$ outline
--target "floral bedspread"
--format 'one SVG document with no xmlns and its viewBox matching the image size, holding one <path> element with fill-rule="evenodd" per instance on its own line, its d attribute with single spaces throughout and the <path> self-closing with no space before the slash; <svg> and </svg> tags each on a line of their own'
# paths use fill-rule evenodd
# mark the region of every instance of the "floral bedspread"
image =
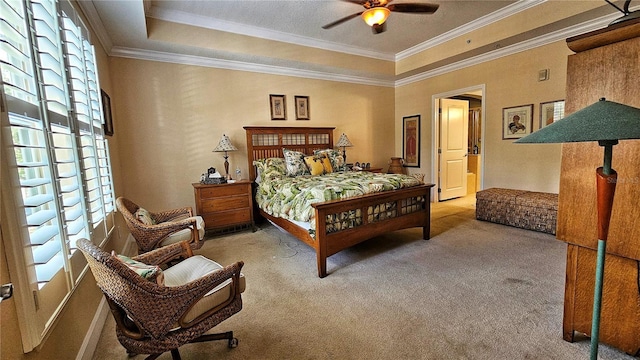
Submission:
<svg viewBox="0 0 640 360">
<path fill-rule="evenodd" d="M 256 194 L 256 202 L 261 209 L 270 215 L 286 219 L 307 222 L 311 222 L 311 229 L 315 229 L 314 211 L 311 204 L 321 202 L 410 187 L 422 184 L 417 179 L 411 176 L 400 174 L 385 174 L 362 171 L 345 171 L 316 176 L 307 175 L 294 177 L 283 176 L 266 179 L 259 184 Z"/>
</svg>

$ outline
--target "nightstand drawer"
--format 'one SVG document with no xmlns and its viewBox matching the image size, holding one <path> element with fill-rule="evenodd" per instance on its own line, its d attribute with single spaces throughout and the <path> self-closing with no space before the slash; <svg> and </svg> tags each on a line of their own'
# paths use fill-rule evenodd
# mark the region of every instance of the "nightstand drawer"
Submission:
<svg viewBox="0 0 640 360">
<path fill-rule="evenodd" d="M 250 208 L 250 198 L 245 194 L 241 195 L 223 198 L 203 199 L 202 204 L 202 212 L 205 213 L 222 211 L 234 209 L 246 208 Z"/>
<path fill-rule="evenodd" d="M 200 190 L 200 195 L 202 199 L 221 197 L 227 196 L 240 195 L 247 195 L 247 184 L 241 184 L 237 185 L 233 184 L 228 184 L 230 185 L 205 188 Z"/>
<path fill-rule="evenodd" d="M 212 214 L 203 215 L 203 220 L 204 218 L 206 228 L 209 229 L 219 227 L 224 227 L 232 225 L 247 223 L 252 221 L 252 214 L 250 209 L 237 209 L 239 210 L 234 210 L 219 212 Z"/>
<path fill-rule="evenodd" d="M 254 229 L 253 210 L 253 204 L 251 182 L 247 180 L 240 180 L 234 183 L 218 184 L 203 184 L 195 183 L 193 184 L 197 215 L 202 216 L 205 222 L 205 229 L 219 231 L 234 231 L 242 225 L 247 225 Z"/>
</svg>

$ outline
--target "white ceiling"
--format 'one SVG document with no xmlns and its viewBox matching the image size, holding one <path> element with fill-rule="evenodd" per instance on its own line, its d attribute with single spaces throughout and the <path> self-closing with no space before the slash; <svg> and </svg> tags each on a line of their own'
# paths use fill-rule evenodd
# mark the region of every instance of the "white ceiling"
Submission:
<svg viewBox="0 0 640 360">
<path fill-rule="evenodd" d="M 546 0 L 396 0 L 393 3 L 439 3 L 439 9 L 433 14 L 412 14 L 392 12 L 387 22 L 387 31 L 375 35 L 359 16 L 325 31 L 322 26 L 349 15 L 363 11 L 363 7 L 348 1 L 326 0 L 78 0 L 107 53 L 111 55 L 143 58 L 162 61 L 171 61 L 182 56 L 179 61 L 206 66 L 217 66 L 223 62 L 310 72 L 306 76 L 314 76 L 319 73 L 341 76 L 352 75 L 360 79 L 372 79 L 390 84 L 394 81 L 394 76 L 374 74 L 336 68 L 328 68 L 302 61 L 298 62 L 270 57 L 252 55 L 250 50 L 235 52 L 198 48 L 148 39 L 146 19 L 151 18 L 244 35 L 393 61 L 406 57 L 421 50 L 448 40 L 544 3 Z M 604 0 L 547 0 L 588 4 L 593 8 L 593 4 L 607 5 Z M 213 65 L 202 63 L 207 61 L 218 61 Z M 604 10 L 615 15 L 613 8 Z M 575 31 L 585 31 L 581 28 Z"/>
<path fill-rule="evenodd" d="M 361 18 L 357 17 L 327 30 L 322 29 L 322 26 L 349 15 L 361 12 L 365 7 L 350 2 L 333 0 L 248 0 L 186 1 L 152 0 L 149 12 L 150 16 L 162 18 L 183 15 L 190 16 L 202 21 L 204 25 L 224 27 L 226 25 L 237 32 L 255 30 L 270 33 L 274 36 L 286 34 L 309 39 L 322 43 L 329 43 L 386 54 L 395 54 L 473 21 L 514 3 L 513 0 L 486 1 L 436 0 L 440 8 L 433 14 L 415 14 L 392 12 L 386 24 L 386 31 L 380 34 L 374 34 Z M 427 3 L 427 0 L 397 0 L 393 3 Z"/>
<path fill-rule="evenodd" d="M 105 0 L 79 0 L 85 13 L 94 13 L 102 24 L 104 40 L 109 51 L 111 46 L 121 47 L 152 48 L 159 45 L 146 40 L 145 16 L 165 20 L 258 37 L 386 59 L 393 59 L 396 54 L 444 34 L 453 32 L 461 27 L 480 21 L 484 24 L 492 22 L 542 2 L 542 0 L 466 0 L 437 0 L 429 3 L 439 4 L 439 9 L 433 14 L 416 14 L 392 12 L 387 22 L 386 32 L 374 34 L 361 18 L 357 17 L 326 31 L 322 26 L 351 14 L 360 12 L 365 8 L 351 2 L 334 0 L 144 0 Z M 393 0 L 397 3 L 426 3 L 426 0 Z"/>
</svg>

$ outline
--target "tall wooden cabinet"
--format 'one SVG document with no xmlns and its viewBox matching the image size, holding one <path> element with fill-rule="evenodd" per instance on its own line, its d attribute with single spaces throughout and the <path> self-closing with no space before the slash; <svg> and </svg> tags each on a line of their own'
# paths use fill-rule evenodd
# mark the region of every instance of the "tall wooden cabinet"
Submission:
<svg viewBox="0 0 640 360">
<path fill-rule="evenodd" d="M 613 168 L 619 173 L 607 245 L 604 278 L 600 333 L 599 340 L 635 356 L 640 350 L 640 140 L 623 140 L 613 148 Z M 597 238 L 596 190 L 595 171 L 603 163 L 603 148 L 593 143 L 583 143 L 563 144 L 559 198 L 557 238 L 568 243 L 563 330 L 565 340 L 573 342 L 574 332 L 590 335 L 596 260 Z M 624 25 L 597 31 L 567 40 L 568 46 L 577 53 L 568 57 L 566 113 L 572 113 L 594 103 L 602 98 L 640 108 L 640 20 Z"/>
</svg>

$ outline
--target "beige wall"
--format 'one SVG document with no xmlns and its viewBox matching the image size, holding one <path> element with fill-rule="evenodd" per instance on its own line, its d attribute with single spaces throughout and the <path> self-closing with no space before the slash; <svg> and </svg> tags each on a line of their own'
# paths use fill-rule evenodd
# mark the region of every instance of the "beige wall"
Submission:
<svg viewBox="0 0 640 360">
<path fill-rule="evenodd" d="M 539 104 L 543 102 L 564 99 L 565 93 L 567 55 L 572 54 L 563 40 L 552 44 L 498 59 L 397 88 L 395 96 L 396 117 L 396 155 L 402 156 L 402 117 L 421 113 L 421 168 L 410 171 L 426 173 L 426 179 L 432 179 L 432 154 L 433 118 L 432 99 L 433 95 L 485 84 L 484 100 L 487 112 L 483 116 L 485 134 L 483 134 L 484 148 L 484 188 L 495 187 L 522 189 L 537 191 L 558 192 L 560 165 L 560 145 L 534 145 L 514 144 L 512 140 L 502 140 L 502 108 L 530 104 L 534 104 L 533 125 L 535 131 L 539 126 Z M 542 69 L 550 69 L 550 80 L 538 82 L 538 71 Z"/>
<path fill-rule="evenodd" d="M 194 66 L 119 58 L 111 58 L 115 128 L 122 174 L 122 187 L 117 195 L 127 197 L 152 211 L 181 206 L 195 206 L 192 183 L 199 181 L 200 175 L 212 166 L 224 173 L 222 154 L 211 152 L 224 133 L 240 151 L 229 153 L 230 174 L 239 166 L 244 177 L 248 177 L 248 168 L 244 125 L 278 126 L 336 126 L 335 137 L 345 132 L 355 146 L 347 150 L 347 160 L 371 162 L 373 166 L 384 166 L 393 154 L 394 124 L 394 88 L 378 87 Z M 285 94 L 287 104 L 287 121 L 270 121 L 269 94 Z M 295 121 L 294 95 L 310 96 L 310 121 Z"/>
<path fill-rule="evenodd" d="M 389 75 L 393 75 L 395 70 L 395 63 L 391 61 L 375 59 L 368 57 L 353 55 L 335 51 L 331 51 L 300 45 L 236 34 L 193 26 L 164 21 L 152 18 L 146 18 L 149 39 L 167 43 L 174 43 L 182 46 L 186 45 L 195 48 L 213 50 L 232 53 L 249 53 L 253 56 L 275 59 L 291 60 L 301 63 L 318 65 L 324 67 L 341 68 Z"/>
<path fill-rule="evenodd" d="M 562 22 L 565 18 L 597 8 L 611 8 L 603 2 L 593 1 L 547 1 L 526 10 L 474 30 L 443 43 L 396 62 L 396 73 L 400 74 L 444 59 L 494 43 L 499 43 L 504 39 L 530 31 L 535 33 L 535 29 L 557 22 Z"/>
</svg>

